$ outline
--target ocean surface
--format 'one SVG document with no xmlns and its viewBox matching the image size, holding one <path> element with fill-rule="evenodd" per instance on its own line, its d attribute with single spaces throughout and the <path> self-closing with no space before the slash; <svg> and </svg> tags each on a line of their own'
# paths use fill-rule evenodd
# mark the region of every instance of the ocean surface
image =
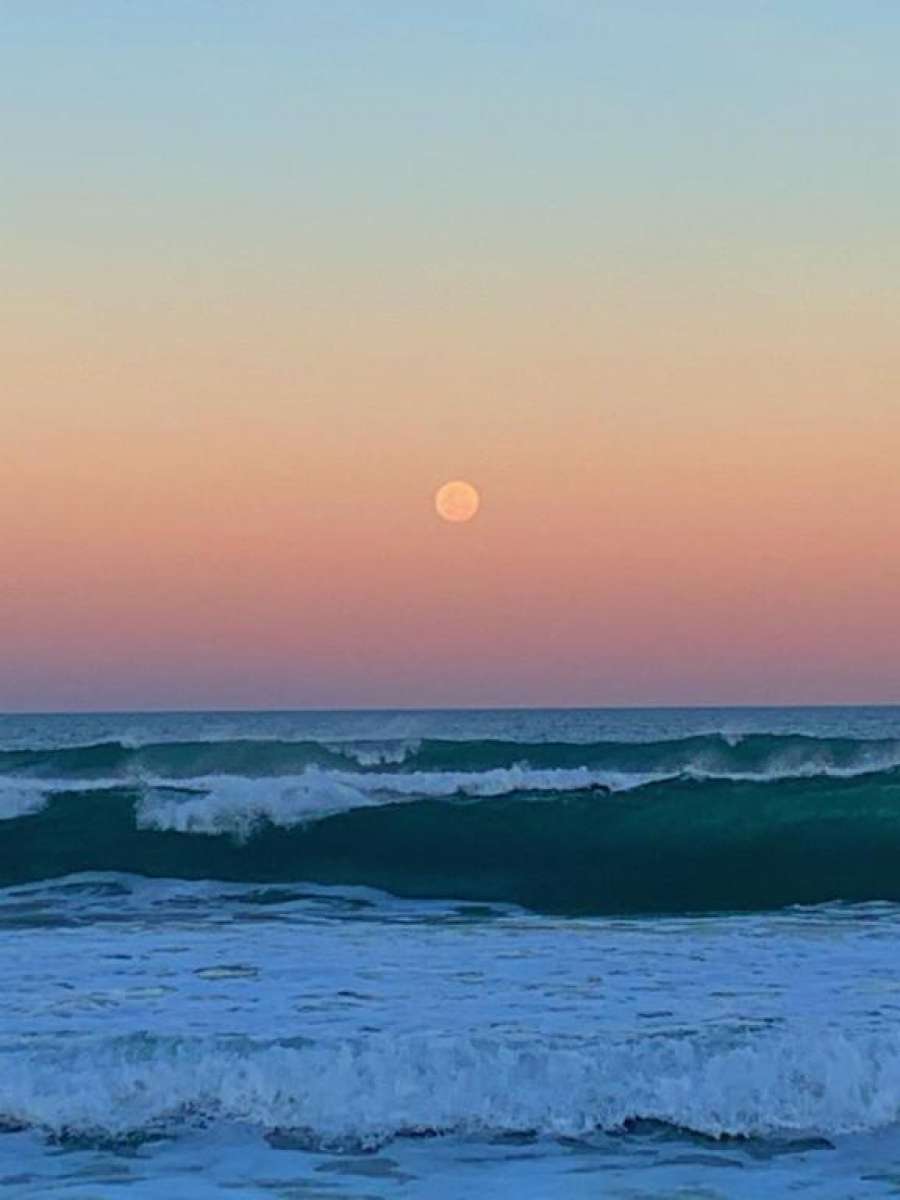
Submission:
<svg viewBox="0 0 900 1200">
<path fill-rule="evenodd" d="M 78 1200 L 393 1200 L 811 1197 L 900 1196 L 900 708 L 646 710 L 0 716 L 0 1195 Z"/>
</svg>

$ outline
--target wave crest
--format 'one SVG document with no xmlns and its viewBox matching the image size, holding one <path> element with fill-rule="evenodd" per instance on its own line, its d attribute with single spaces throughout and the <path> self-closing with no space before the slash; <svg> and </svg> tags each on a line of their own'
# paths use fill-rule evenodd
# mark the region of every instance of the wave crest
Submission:
<svg viewBox="0 0 900 1200">
<path fill-rule="evenodd" d="M 400 1135 L 457 1133 L 482 1136 L 525 1132 L 548 1137 L 584 1137 L 599 1131 L 620 1131 L 637 1121 L 657 1121 L 708 1136 L 833 1135 L 876 1129 L 895 1123 L 900 1115 L 900 1034 L 854 1037 L 833 1031 L 803 1034 L 669 1037 L 567 1046 L 538 1039 L 498 1040 L 487 1037 L 433 1034 L 398 1038 L 385 1034 L 336 1043 L 289 1042 L 259 1043 L 244 1038 L 214 1039 L 132 1037 L 91 1042 L 69 1051 L 30 1051 L 5 1055 L 0 1085 L 0 1122 L 43 1130 L 55 1135 L 119 1139 L 137 1134 L 176 1133 L 186 1122 L 237 1121 L 269 1131 L 297 1130 L 309 1146 L 357 1145 L 372 1148 Z"/>
<path fill-rule="evenodd" d="M 400 772 L 484 772 L 524 766 L 531 770 L 578 769 L 625 774 L 668 775 L 690 772 L 737 777 L 750 775 L 770 778 L 889 769 L 900 764 L 900 739 L 819 738 L 806 735 L 749 735 L 702 734 L 677 739 L 648 742 L 526 742 L 506 740 L 447 740 L 437 739 L 329 742 L 238 739 L 221 741 L 132 744 L 112 742 L 66 748 L 0 751 L 0 776 L 15 775 L 38 779 L 112 779 L 123 783 L 157 776 L 175 780 L 214 775 L 232 775 L 250 778 L 295 775 L 311 767 L 346 771 L 349 761 L 361 771 L 376 773 L 386 768 Z"/>
<path fill-rule="evenodd" d="M 680 778 L 654 782 L 631 790 L 531 790 L 453 799 L 414 794 L 385 803 L 382 796 L 351 790 L 326 772 L 303 790 L 295 783 L 225 780 L 219 792 L 125 789 L 74 792 L 50 797 L 44 808 L 8 818 L 0 845 L 0 885 L 91 871 L 245 882 L 297 882 L 369 886 L 404 897 L 504 902 L 557 913 L 668 912 L 751 910 L 830 901 L 900 901 L 900 773 L 892 771 L 847 777 L 746 781 Z"/>
</svg>

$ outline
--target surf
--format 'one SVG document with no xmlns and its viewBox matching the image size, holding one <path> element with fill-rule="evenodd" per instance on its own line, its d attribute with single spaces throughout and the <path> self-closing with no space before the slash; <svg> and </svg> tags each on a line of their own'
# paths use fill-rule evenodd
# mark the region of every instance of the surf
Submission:
<svg viewBox="0 0 900 1200">
<path fill-rule="evenodd" d="M 596 1039 L 573 1046 L 538 1036 L 530 1039 L 464 1034 L 371 1034 L 353 1039 L 319 1041 L 302 1037 L 263 1040 L 245 1037 L 95 1036 L 65 1048 L 18 1050 L 10 1054 L 0 1081 L 0 1129 L 35 1129 L 62 1143 L 112 1145 L 176 1136 L 212 1123 L 255 1126 L 278 1147 L 320 1151 L 372 1151 L 398 1138 L 443 1136 L 589 1139 L 598 1133 L 624 1133 L 648 1122 L 713 1138 L 831 1137 L 887 1127 L 896 1120 L 900 1095 L 900 1039 L 893 1033 L 847 1035 L 835 1030 L 823 1035 L 790 1033 L 700 1034 L 625 1040 Z"/>
<path fill-rule="evenodd" d="M 125 786 L 52 792 L 38 809 L 27 806 L 0 823 L 0 883 L 5 886 L 86 871 L 114 871 L 162 877 L 250 882 L 307 882 L 375 887 L 402 897 L 504 902 L 560 914 L 665 913 L 760 910 L 833 901 L 900 901 L 900 771 L 891 769 L 860 774 L 754 778 L 665 778 L 618 791 L 601 786 L 567 791 L 515 788 L 492 795 L 401 796 L 386 800 L 373 794 L 352 805 L 339 795 L 334 811 L 322 811 L 322 797 L 286 794 L 278 780 L 263 781 L 246 796 L 239 791 L 226 803 L 212 791 Z M 320 771 L 320 784 L 333 792 L 335 780 Z"/>
</svg>

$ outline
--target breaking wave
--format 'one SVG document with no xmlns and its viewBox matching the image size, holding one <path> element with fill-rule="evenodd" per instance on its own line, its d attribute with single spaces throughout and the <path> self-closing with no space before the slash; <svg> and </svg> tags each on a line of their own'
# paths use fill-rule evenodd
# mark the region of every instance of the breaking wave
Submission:
<svg viewBox="0 0 900 1200">
<path fill-rule="evenodd" d="M 246 1038 L 156 1037 L 144 1034 L 105 1039 L 90 1038 L 69 1049 L 43 1048 L 5 1053 L 0 1083 L 0 1126 L 37 1129 L 56 1137 L 105 1140 L 167 1135 L 212 1122 L 238 1122 L 262 1129 L 274 1140 L 304 1148 L 374 1148 L 396 1137 L 458 1133 L 482 1137 L 509 1134 L 576 1138 L 624 1130 L 636 1122 L 655 1121 L 711 1137 L 830 1136 L 885 1127 L 900 1117 L 900 1035 L 851 1036 L 835 1031 L 805 1035 L 792 1032 L 670 1036 L 564 1046 L 543 1038 L 502 1039 L 454 1034 L 377 1035 L 323 1044 L 301 1038 L 264 1042 Z"/>
<path fill-rule="evenodd" d="M 664 775 L 692 772 L 727 776 L 760 775 L 768 777 L 877 770 L 900 765 L 900 739 L 819 738 L 807 735 L 748 734 L 744 735 L 704 734 L 662 741 L 536 742 L 505 740 L 398 739 L 375 741 L 291 741 L 246 739 L 135 744 L 114 741 L 76 747 L 0 750 L 0 777 L 12 774 L 40 779 L 112 779 L 125 782 L 151 775 L 179 779 L 208 775 L 236 775 L 250 778 L 297 774 L 310 766 L 338 770 L 352 766 L 362 771 L 443 772 L 477 773 L 525 766 L 534 770 L 566 769 Z"/>
<path fill-rule="evenodd" d="M 774 778 L 615 777 L 577 768 L 539 772 L 494 770 L 481 773 L 336 773 L 314 768 L 294 778 L 210 777 L 182 784 L 85 785 L 42 793 L 8 778 L 0 847 L 0 885 L 89 871 L 116 871 L 150 876 L 256 882 L 291 881 L 372 886 L 401 896 L 507 902 L 559 913 L 670 912 L 765 909 L 830 901 L 900 900 L 900 770 Z"/>
</svg>

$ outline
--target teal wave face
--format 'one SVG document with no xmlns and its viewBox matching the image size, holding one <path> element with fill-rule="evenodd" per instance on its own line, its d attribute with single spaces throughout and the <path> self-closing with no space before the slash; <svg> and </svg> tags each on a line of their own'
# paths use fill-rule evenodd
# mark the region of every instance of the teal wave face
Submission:
<svg viewBox="0 0 900 1200">
<path fill-rule="evenodd" d="M 769 781 L 680 779 L 655 783 L 626 792 L 513 793 L 475 800 L 419 799 L 354 808 L 302 824 L 281 824 L 269 817 L 250 822 L 239 837 L 233 830 L 173 828 L 147 818 L 139 791 L 124 789 L 55 794 L 41 810 L 3 821 L 0 848 L 0 884 L 7 885 L 85 871 L 131 872 L 148 876 L 257 882 L 294 881 L 367 885 L 407 897 L 509 902 L 557 913 L 668 913 L 763 909 L 831 901 L 900 900 L 900 773 L 887 770 L 849 778 L 820 777 Z"/>
</svg>

